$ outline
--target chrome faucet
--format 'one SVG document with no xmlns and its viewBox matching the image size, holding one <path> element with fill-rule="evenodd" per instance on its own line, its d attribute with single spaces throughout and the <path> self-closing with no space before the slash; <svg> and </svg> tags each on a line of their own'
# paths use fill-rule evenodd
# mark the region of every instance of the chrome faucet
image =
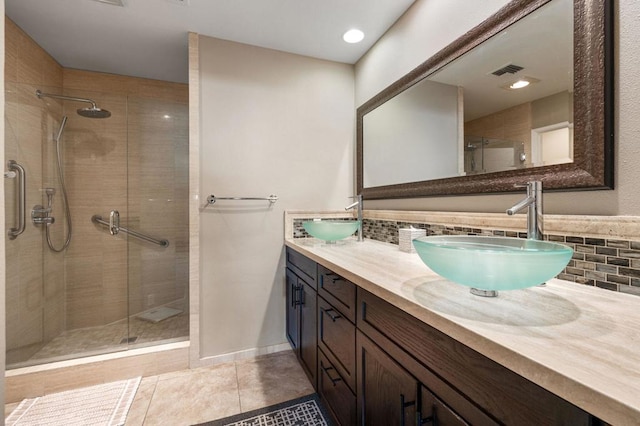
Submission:
<svg viewBox="0 0 640 426">
<path fill-rule="evenodd" d="M 47 207 L 39 204 L 34 206 L 31 212 L 31 216 L 33 224 L 39 224 L 50 225 L 55 222 L 55 218 L 51 214 L 53 211 L 53 203 L 56 192 L 56 188 L 44 188 L 45 192 L 47 196 Z"/>
<path fill-rule="evenodd" d="M 357 220 L 359 221 L 358 232 L 358 241 L 361 242 L 363 241 L 363 198 L 361 194 L 349 198 L 352 198 L 356 199 L 356 201 L 345 208 L 345 212 L 357 206 Z"/>
<path fill-rule="evenodd" d="M 519 188 L 527 188 L 527 197 L 512 207 L 506 210 L 507 215 L 513 215 L 527 207 L 527 238 L 530 239 L 543 240 L 543 234 L 542 230 L 543 226 L 542 181 L 532 181 L 524 185 L 515 185 Z"/>
</svg>

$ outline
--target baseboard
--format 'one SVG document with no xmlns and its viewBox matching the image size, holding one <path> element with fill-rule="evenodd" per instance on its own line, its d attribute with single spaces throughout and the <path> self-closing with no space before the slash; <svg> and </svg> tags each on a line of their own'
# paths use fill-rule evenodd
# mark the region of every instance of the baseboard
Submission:
<svg viewBox="0 0 640 426">
<path fill-rule="evenodd" d="M 191 365 L 191 368 L 195 368 L 214 365 L 241 360 L 257 357 L 258 356 L 270 354 L 287 350 L 292 350 L 289 342 L 280 344 L 257 348 L 253 348 L 235 352 L 201 358 L 196 361 L 199 365 Z"/>
</svg>

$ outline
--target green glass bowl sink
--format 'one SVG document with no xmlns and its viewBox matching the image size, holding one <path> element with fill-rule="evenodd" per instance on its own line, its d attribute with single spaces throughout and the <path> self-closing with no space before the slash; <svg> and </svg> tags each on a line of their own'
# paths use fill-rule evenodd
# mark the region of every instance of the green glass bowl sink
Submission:
<svg viewBox="0 0 640 426">
<path fill-rule="evenodd" d="M 413 244 L 422 261 L 436 273 L 451 281 L 483 291 L 494 291 L 520 289 L 539 285 L 554 277 L 562 271 L 571 259 L 573 251 L 570 247 L 553 242 L 505 237 L 465 236 L 430 236 L 414 239 Z"/>
<path fill-rule="evenodd" d="M 309 221 L 303 222 L 303 226 L 307 233 L 316 238 L 330 242 L 346 238 L 352 235 L 358 229 L 360 222 L 352 220 L 328 220 L 324 221 Z"/>
</svg>

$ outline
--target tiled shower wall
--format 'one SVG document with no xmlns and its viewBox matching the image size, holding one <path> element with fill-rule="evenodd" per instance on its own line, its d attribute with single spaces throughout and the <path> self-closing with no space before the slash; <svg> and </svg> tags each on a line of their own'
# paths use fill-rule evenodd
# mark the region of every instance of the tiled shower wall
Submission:
<svg viewBox="0 0 640 426">
<path fill-rule="evenodd" d="M 640 241 L 614 239 L 579 237 L 567 235 L 545 234 L 545 239 L 566 244 L 574 249 L 574 256 L 565 269 L 557 278 L 578 283 L 640 296 Z M 375 219 L 363 219 L 363 237 L 370 239 L 398 245 L 398 229 L 412 227 L 425 229 L 428 235 L 475 235 L 502 236 L 526 238 L 526 232 L 518 232 L 510 230 L 473 228 L 469 227 Z M 303 238 L 309 237 L 301 223 L 312 218 L 304 219 L 295 219 L 293 225 L 293 238 Z"/>
<path fill-rule="evenodd" d="M 65 103 L 65 113 L 69 118 L 66 140 L 65 163 L 67 167 L 69 197 L 75 224 L 74 239 L 65 256 L 67 320 L 67 329 L 104 325 L 151 308 L 176 301 L 182 301 L 181 309 L 187 310 L 188 284 L 188 106 L 188 86 L 181 84 L 68 69 L 64 69 L 64 89 L 66 95 L 93 98 L 98 105 L 113 112 L 109 119 L 86 119 L 75 114 L 76 104 Z M 169 247 L 161 247 L 120 234 L 114 238 L 106 229 L 91 222 L 92 216 L 97 214 L 107 218 L 111 210 L 119 210 L 122 226 L 170 242 Z"/>
<path fill-rule="evenodd" d="M 36 89 L 61 92 L 63 82 L 62 67 L 9 19 L 5 19 L 5 160 L 15 160 L 26 169 L 26 201 L 27 209 L 44 202 L 42 188 L 51 186 L 50 173 L 42 164 L 50 164 L 54 152 L 52 144 L 45 143 L 58 127 L 62 111 L 61 103 L 52 103 L 50 108 L 54 116 L 43 114 L 40 101 L 35 95 Z M 27 221 L 24 233 L 14 240 L 9 240 L 5 233 L 6 255 L 6 342 L 8 353 L 7 361 L 12 363 L 12 357 L 27 357 L 39 350 L 40 346 L 58 335 L 64 329 L 64 273 L 60 255 L 42 248 L 42 230 Z M 16 200 L 17 182 L 13 179 L 5 179 L 6 229 L 16 226 Z M 42 276 L 47 275 L 47 287 L 42 287 Z M 61 212 L 56 208 L 55 215 Z"/>
</svg>

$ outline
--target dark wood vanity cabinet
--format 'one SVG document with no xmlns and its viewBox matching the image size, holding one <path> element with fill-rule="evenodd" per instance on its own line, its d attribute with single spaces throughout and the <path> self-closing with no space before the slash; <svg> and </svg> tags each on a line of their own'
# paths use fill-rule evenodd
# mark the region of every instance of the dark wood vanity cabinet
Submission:
<svg viewBox="0 0 640 426">
<path fill-rule="evenodd" d="M 319 364 L 318 368 L 319 386 L 318 391 L 333 415 L 337 423 L 346 426 L 356 424 L 356 371 L 355 344 L 356 328 L 355 324 L 356 310 L 356 285 L 318 264 L 318 348 Z"/>
<path fill-rule="evenodd" d="M 358 287 L 352 282 L 287 247 L 287 335 L 303 366 L 336 422 L 341 425 L 432 425 L 443 426 L 546 425 L 589 426 L 600 424 L 587 413 L 374 295 Z"/>
<path fill-rule="evenodd" d="M 317 294 L 316 289 L 317 267 L 316 263 L 292 250 L 287 248 L 286 293 L 286 335 L 298 357 L 300 362 L 314 387 L 317 387 Z"/>
<path fill-rule="evenodd" d="M 592 425 L 593 419 L 589 414 L 521 376 L 504 367 L 381 299 L 359 288 L 358 293 L 358 314 L 357 327 L 433 394 L 434 401 L 430 404 L 435 410 L 439 425 L 443 425 L 445 415 L 453 421 L 457 418 L 464 422 L 475 425 L 546 425 L 587 426 Z M 428 418 L 427 410 L 423 407 L 421 415 Z M 369 396 L 365 395 L 358 398 L 366 401 Z"/>
</svg>

